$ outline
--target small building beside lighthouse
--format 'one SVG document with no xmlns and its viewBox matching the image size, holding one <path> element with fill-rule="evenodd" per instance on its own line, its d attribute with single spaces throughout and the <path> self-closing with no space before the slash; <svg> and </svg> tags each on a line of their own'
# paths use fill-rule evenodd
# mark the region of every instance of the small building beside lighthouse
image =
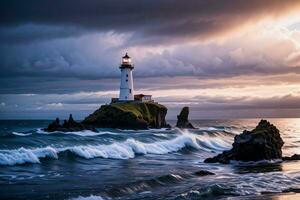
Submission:
<svg viewBox="0 0 300 200">
<path fill-rule="evenodd" d="M 131 59 L 126 52 L 125 56 L 122 57 L 122 62 L 119 68 L 120 68 L 121 72 L 120 93 L 119 91 L 119 101 L 134 101 L 134 95 L 133 80 L 133 76 L 132 72 L 134 68 L 133 64 L 131 63 Z"/>
<path fill-rule="evenodd" d="M 133 73 L 134 66 L 132 63 L 131 59 L 126 52 L 125 56 L 122 57 L 122 61 L 120 66 L 121 74 L 120 85 L 119 98 L 113 98 L 111 99 L 111 103 L 125 102 L 129 102 L 133 101 L 136 102 L 149 102 L 149 101 L 153 102 L 152 97 L 151 95 L 139 94 L 134 95 Z"/>
</svg>

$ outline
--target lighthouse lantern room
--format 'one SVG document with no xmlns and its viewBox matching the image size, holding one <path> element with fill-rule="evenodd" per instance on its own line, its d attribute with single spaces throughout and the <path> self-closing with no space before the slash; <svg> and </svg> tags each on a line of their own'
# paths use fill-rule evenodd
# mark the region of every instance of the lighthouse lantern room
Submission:
<svg viewBox="0 0 300 200">
<path fill-rule="evenodd" d="M 121 74 L 120 90 L 119 97 L 118 101 L 134 101 L 134 97 L 133 78 L 132 71 L 134 68 L 133 64 L 131 63 L 131 59 L 126 52 L 125 56 L 122 57 L 122 62 L 120 66 Z"/>
</svg>

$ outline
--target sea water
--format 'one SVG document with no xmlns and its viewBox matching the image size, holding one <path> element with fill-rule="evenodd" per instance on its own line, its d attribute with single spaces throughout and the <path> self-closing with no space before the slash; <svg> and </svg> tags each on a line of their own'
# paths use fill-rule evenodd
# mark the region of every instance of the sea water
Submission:
<svg viewBox="0 0 300 200">
<path fill-rule="evenodd" d="M 49 133 L 42 130 L 50 121 L 27 120 L 21 121 L 0 121 L 0 199 L 126 199 L 242 199 L 281 198 L 284 194 L 293 199 L 297 197 L 296 193 L 300 191 L 300 161 L 283 162 L 279 160 L 255 162 L 234 162 L 228 165 L 203 163 L 204 159 L 215 155 L 231 148 L 234 136 L 246 129 L 250 130 L 254 128 L 260 119 L 241 119 L 239 120 L 202 120 L 192 121 L 196 129 L 183 130 L 175 128 L 167 129 L 133 130 L 105 129 L 98 129 L 99 132 L 86 131 L 76 132 L 57 132 Z M 280 131 L 284 141 L 283 154 L 289 156 L 295 153 L 300 153 L 300 119 L 269 119 Z M 201 170 L 207 170 L 216 174 L 207 176 L 198 176 L 194 173 Z"/>
</svg>

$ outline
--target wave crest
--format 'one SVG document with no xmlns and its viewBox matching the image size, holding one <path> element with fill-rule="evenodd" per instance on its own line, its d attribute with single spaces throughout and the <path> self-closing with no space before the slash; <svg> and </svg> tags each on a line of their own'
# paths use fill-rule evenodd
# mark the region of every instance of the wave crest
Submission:
<svg viewBox="0 0 300 200">
<path fill-rule="evenodd" d="M 40 158 L 44 158 L 48 157 L 53 158 L 58 158 L 57 154 L 57 150 L 51 147 L 40 148 L 32 149 L 26 149 L 22 147 L 22 148 L 14 150 L 1 150 L 0 153 L 0 165 L 12 165 L 28 163 L 40 163 Z"/>
<path fill-rule="evenodd" d="M 224 138 L 219 138 L 206 135 L 197 135 L 187 132 L 182 132 L 177 137 L 167 140 L 162 140 L 151 143 L 146 143 L 130 138 L 122 142 L 115 142 L 110 144 L 92 145 L 83 145 L 58 148 L 49 146 L 44 148 L 29 149 L 23 148 L 12 150 L 0 150 L 0 165 L 11 165 L 29 163 L 40 163 L 40 158 L 53 158 L 57 159 L 59 154 L 66 152 L 71 152 L 73 155 L 87 159 L 96 158 L 96 157 L 116 159 L 127 159 L 134 158 L 137 153 L 142 155 L 149 154 L 167 154 L 172 152 L 176 152 L 184 148 L 189 147 L 200 150 L 209 151 L 222 151 L 230 148 L 230 143 Z"/>
<path fill-rule="evenodd" d="M 63 132 L 59 131 L 49 132 L 42 130 L 44 129 L 38 128 L 40 129 L 37 129 L 36 133 L 41 134 L 52 135 L 57 134 L 70 135 L 83 136 L 81 137 L 90 136 L 95 136 L 107 134 L 116 135 L 117 133 L 112 132 L 108 131 L 104 131 L 96 132 L 89 130 L 78 131 L 68 132 Z"/>
<path fill-rule="evenodd" d="M 32 134 L 33 133 L 24 133 L 16 132 L 12 132 L 13 135 L 20 136 L 28 136 Z"/>
</svg>

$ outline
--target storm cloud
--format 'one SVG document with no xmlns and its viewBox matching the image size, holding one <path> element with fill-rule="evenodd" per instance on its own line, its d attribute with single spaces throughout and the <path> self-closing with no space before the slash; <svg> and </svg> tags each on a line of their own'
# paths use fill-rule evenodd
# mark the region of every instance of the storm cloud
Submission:
<svg viewBox="0 0 300 200">
<path fill-rule="evenodd" d="M 188 2 L 177 0 L 154 1 L 140 0 L 104 0 L 100 1 L 94 0 L 87 2 L 83 0 L 75 0 L 53 1 L 49 0 L 43 1 L 34 0 L 23 2 L 15 0 L 9 0 L 5 1 L 1 1 L 0 12 L 0 25 L 2 29 L 0 36 L 0 42 L 27 42 L 31 40 L 43 39 L 47 39 L 46 32 L 49 34 L 48 37 L 53 38 L 65 37 L 92 31 L 98 31 L 105 32 L 112 31 L 118 33 L 131 33 L 132 35 L 127 42 L 135 44 L 146 43 L 178 42 L 178 39 L 190 39 L 191 37 L 202 38 L 207 38 L 212 37 L 221 33 L 228 32 L 247 23 L 251 23 L 262 18 L 277 18 L 289 11 L 299 8 L 299 1 L 291 0 L 256 0 L 252 1 L 232 0 L 226 0 L 221 2 L 217 0 L 206 1 L 204 0 L 193 0 Z M 23 27 L 25 30 L 31 28 L 31 32 L 27 30 L 25 34 L 22 29 L 22 26 L 32 24 L 37 27 Z"/>
<path fill-rule="evenodd" d="M 251 1 L 237 0 L 193 0 L 189 1 L 173 0 L 100 0 L 63 0 L 27 1 L 5 0 L 0 3 L 0 110 L 8 116 L 18 111 L 22 105 L 30 109 L 25 112 L 39 112 L 59 110 L 67 111 L 77 109 L 86 113 L 104 103 L 118 94 L 120 72 L 118 68 L 121 56 L 127 51 L 135 64 L 134 75 L 136 92 L 152 93 L 157 100 L 168 103 L 176 109 L 186 102 L 197 110 L 217 110 L 266 109 L 296 109 L 300 107 L 296 102 L 299 98 L 300 56 L 300 2 L 296 0 L 255 0 Z M 217 98 L 223 98 L 223 102 L 215 103 Z"/>
</svg>

